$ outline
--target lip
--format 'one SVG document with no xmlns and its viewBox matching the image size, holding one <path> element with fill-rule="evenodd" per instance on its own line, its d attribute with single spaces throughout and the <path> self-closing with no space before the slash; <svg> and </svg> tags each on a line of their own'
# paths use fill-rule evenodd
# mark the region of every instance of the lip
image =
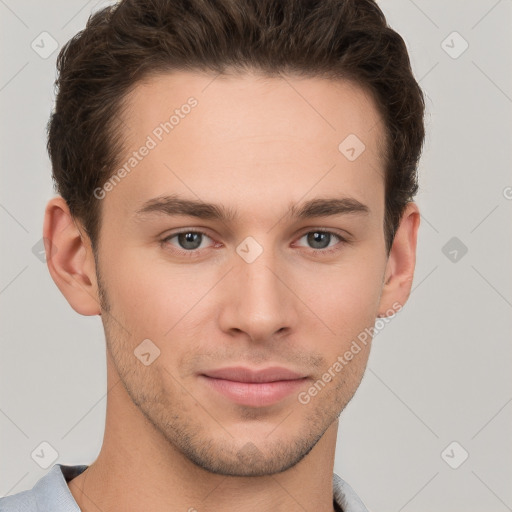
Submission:
<svg viewBox="0 0 512 512">
<path fill-rule="evenodd" d="M 210 388 L 237 404 L 255 407 L 261 407 L 271 405 L 283 399 L 295 391 L 304 384 L 308 377 L 283 367 L 269 367 L 264 369 L 254 370 L 243 367 L 231 367 L 206 371 L 199 376 Z"/>
</svg>

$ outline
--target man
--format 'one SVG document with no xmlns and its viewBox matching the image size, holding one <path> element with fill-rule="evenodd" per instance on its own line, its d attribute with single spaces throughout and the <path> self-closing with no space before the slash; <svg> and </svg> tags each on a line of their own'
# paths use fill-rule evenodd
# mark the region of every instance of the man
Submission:
<svg viewBox="0 0 512 512">
<path fill-rule="evenodd" d="M 405 45 L 373 0 L 285 1 L 260 0 L 214 1 L 127 0 L 96 13 L 59 54 L 56 107 L 49 124 L 48 143 L 58 195 L 47 203 L 44 225 L 48 267 L 54 281 L 76 313 L 101 316 L 106 336 L 108 395 L 105 433 L 101 453 L 91 465 L 69 466 L 58 464 L 30 490 L 0 500 L 0 510 L 123 511 L 363 511 L 367 509 L 353 489 L 333 472 L 339 416 L 356 391 L 366 367 L 376 318 L 393 316 L 408 299 L 414 272 L 419 211 L 412 199 L 418 188 L 416 171 L 424 137 L 422 92 L 412 74 Z"/>
</svg>

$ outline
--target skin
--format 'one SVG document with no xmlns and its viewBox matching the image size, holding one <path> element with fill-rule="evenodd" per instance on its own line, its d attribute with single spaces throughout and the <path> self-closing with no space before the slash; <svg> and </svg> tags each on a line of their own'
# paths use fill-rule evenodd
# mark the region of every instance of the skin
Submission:
<svg viewBox="0 0 512 512">
<path fill-rule="evenodd" d="M 388 258 L 384 237 L 384 191 L 382 151 L 383 126 L 372 100 L 357 85 L 314 78 L 263 78 L 256 74 L 225 77 L 181 71 L 155 76 L 138 84 L 128 98 L 123 116 L 127 155 L 141 146 L 152 131 L 193 95 L 199 103 L 102 201 L 102 220 L 97 263 L 82 225 L 72 217 L 64 200 L 58 196 L 47 202 L 43 235 L 50 240 L 46 259 L 53 279 L 74 310 L 83 315 L 100 315 L 105 328 L 108 390 L 105 434 L 99 457 L 68 486 L 83 511 L 255 511 L 332 511 L 332 477 L 339 416 L 358 388 L 368 361 L 370 342 L 306 405 L 297 400 L 298 391 L 308 390 L 349 347 L 356 336 L 397 304 L 404 305 L 409 296 L 414 272 L 419 211 L 415 202 L 407 206 Z M 228 366 L 243 366 L 255 369 L 281 365 L 307 377 L 297 391 L 269 406 L 238 405 L 204 383 L 200 372 Z M 214 203 L 236 210 L 236 217 L 228 222 L 180 216 L 135 217 L 135 211 L 147 200 L 167 193 Z M 351 196 L 368 206 L 370 212 L 300 220 L 286 217 L 288 205 L 315 198 Z M 205 232 L 195 258 L 181 254 L 187 250 L 178 237 L 160 242 L 183 228 Z M 349 161 L 337 148 L 349 133 L 357 134 L 367 148 L 355 161 Z M 240 257 L 235 248 L 250 235 L 264 250 L 251 264 Z M 147 338 L 161 351 L 159 357 L 146 367 L 133 352 Z M 307 234 L 321 228 L 335 233 L 318 245 Z"/>
</svg>

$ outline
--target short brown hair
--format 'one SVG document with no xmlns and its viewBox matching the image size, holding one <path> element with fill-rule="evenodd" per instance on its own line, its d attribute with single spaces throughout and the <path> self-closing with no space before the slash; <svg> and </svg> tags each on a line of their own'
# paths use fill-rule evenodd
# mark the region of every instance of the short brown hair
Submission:
<svg viewBox="0 0 512 512">
<path fill-rule="evenodd" d="M 73 37 L 60 51 L 57 62 L 58 69 L 56 106 L 48 124 L 48 151 L 51 159 L 56 190 L 66 201 L 73 216 L 81 221 L 96 253 L 101 221 L 101 202 L 92 192 L 107 181 L 114 172 L 122 151 L 122 126 L 119 120 L 126 94 L 143 78 L 151 74 L 175 70 L 210 71 L 227 74 L 231 71 L 257 70 L 268 76 L 283 74 L 353 80 L 373 96 L 385 126 L 384 156 L 385 196 L 384 232 L 388 254 L 405 207 L 418 190 L 417 167 L 424 139 L 424 96 L 413 75 L 406 46 L 400 35 L 388 26 L 384 14 L 374 0 L 177 0 L 122 0 L 118 4 L 104 8 L 89 18 L 86 28 Z"/>
</svg>

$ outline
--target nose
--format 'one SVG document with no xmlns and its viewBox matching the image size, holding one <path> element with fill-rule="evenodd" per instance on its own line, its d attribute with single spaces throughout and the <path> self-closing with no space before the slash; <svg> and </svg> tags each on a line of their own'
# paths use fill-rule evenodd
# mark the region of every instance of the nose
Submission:
<svg viewBox="0 0 512 512">
<path fill-rule="evenodd" d="M 234 266 L 224 284 L 224 290 L 220 318 L 221 328 L 232 335 L 244 333 L 253 342 L 268 342 L 274 340 L 278 336 L 282 336 L 294 327 L 298 317 L 297 310 L 297 304 L 298 300 L 290 288 L 284 263 L 271 249 L 266 248 L 254 261 L 246 260 L 235 253 L 233 258 Z"/>
</svg>

